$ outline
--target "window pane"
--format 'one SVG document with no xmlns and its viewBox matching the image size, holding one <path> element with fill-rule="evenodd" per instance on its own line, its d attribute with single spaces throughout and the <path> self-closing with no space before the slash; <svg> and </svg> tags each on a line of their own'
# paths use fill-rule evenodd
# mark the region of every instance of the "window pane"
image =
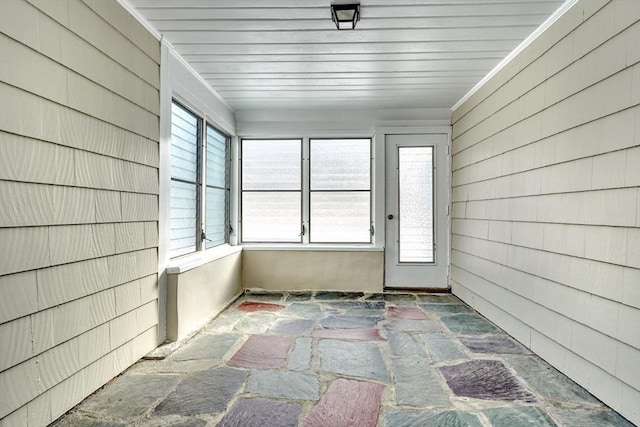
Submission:
<svg viewBox="0 0 640 427">
<path fill-rule="evenodd" d="M 171 152 L 171 177 L 194 182 L 197 180 L 197 154 L 198 134 L 197 130 L 198 120 L 195 116 L 174 102 L 172 105 L 172 129 Z"/>
<path fill-rule="evenodd" d="M 434 232 L 433 223 L 433 147 L 399 147 L 399 229 L 400 233 L 399 240 L 399 262 L 434 262 L 433 245 Z"/>
<path fill-rule="evenodd" d="M 227 137 L 211 126 L 207 126 L 207 132 L 206 145 L 207 149 L 206 154 L 206 185 L 222 188 L 227 188 L 226 179 L 226 157 Z"/>
<path fill-rule="evenodd" d="M 242 190 L 301 190 L 301 140 L 242 140 Z"/>
<path fill-rule="evenodd" d="M 325 243 L 331 242 L 354 243 L 369 243 L 371 238 L 370 229 L 370 192 L 315 192 L 311 194 L 310 205 L 310 241 Z"/>
<path fill-rule="evenodd" d="M 242 197 L 242 240 L 246 242 L 300 242 L 301 222 L 301 192 L 243 192 Z"/>
<path fill-rule="evenodd" d="M 170 256 L 173 257 L 196 251 L 196 185 L 171 180 L 170 217 L 170 228 L 169 232 L 170 240 Z"/>
<path fill-rule="evenodd" d="M 370 139 L 333 139 L 329 140 L 313 139 L 310 142 L 310 164 L 311 190 L 370 190 L 370 151 L 371 143 Z"/>
<path fill-rule="evenodd" d="M 206 187 L 206 198 L 205 231 L 207 239 L 205 246 L 207 248 L 222 244 L 226 242 L 226 190 L 222 189 Z"/>
</svg>

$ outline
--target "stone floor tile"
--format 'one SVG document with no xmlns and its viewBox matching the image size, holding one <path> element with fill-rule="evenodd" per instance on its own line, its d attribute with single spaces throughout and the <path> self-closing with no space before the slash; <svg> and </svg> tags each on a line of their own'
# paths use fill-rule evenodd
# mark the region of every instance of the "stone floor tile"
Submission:
<svg viewBox="0 0 640 427">
<path fill-rule="evenodd" d="M 364 296 L 364 292 L 348 292 L 326 291 L 319 291 L 313 296 L 317 300 L 355 300 L 360 298 Z"/>
<path fill-rule="evenodd" d="M 460 341 L 468 348 L 475 353 L 504 354 L 526 354 L 530 352 L 526 348 L 506 337 L 495 337 L 487 336 L 485 337 L 460 337 Z"/>
<path fill-rule="evenodd" d="M 324 319 L 320 322 L 321 326 L 325 328 L 372 328 L 376 326 L 378 322 L 383 319 L 380 317 L 366 317 L 344 316 L 339 316 L 331 315 Z"/>
<path fill-rule="evenodd" d="M 438 324 L 431 320 L 424 320 L 402 319 L 391 319 L 385 326 L 385 328 L 392 331 L 433 332 L 439 332 L 443 329 Z"/>
<path fill-rule="evenodd" d="M 247 312 L 266 311 L 278 311 L 286 307 L 280 304 L 267 303 L 261 302 L 247 301 L 243 301 L 238 307 L 239 310 Z"/>
<path fill-rule="evenodd" d="M 387 308 L 389 318 L 398 319 L 417 319 L 415 320 L 427 319 L 426 314 L 420 309 L 413 307 L 400 307 L 392 306 Z"/>
<path fill-rule="evenodd" d="M 387 335 L 391 352 L 395 355 L 425 355 L 425 349 L 418 344 L 410 334 L 402 332 L 393 332 L 389 331 Z"/>
<path fill-rule="evenodd" d="M 183 380 L 174 391 L 165 398 L 154 410 L 154 415 L 160 416 L 169 414 L 192 415 L 212 413 L 220 413 L 227 409 L 227 405 L 245 381 L 246 373 L 239 370 L 224 367 L 190 375 Z"/>
<path fill-rule="evenodd" d="M 224 362 L 220 359 L 201 359 L 181 361 L 177 361 L 166 359 L 147 364 L 137 364 L 130 368 L 128 372 L 136 374 L 159 374 L 174 373 L 178 374 L 183 373 L 193 373 L 208 370 L 219 366 Z"/>
<path fill-rule="evenodd" d="M 190 341 L 188 346 L 185 346 L 169 357 L 170 360 L 177 361 L 182 361 L 200 359 L 222 358 L 225 354 L 239 339 L 241 335 L 235 334 L 222 334 L 210 335 L 204 334 L 194 338 Z"/>
<path fill-rule="evenodd" d="M 508 407 L 492 408 L 482 411 L 491 423 L 492 427 L 528 427 L 532 426 L 541 427 L 555 427 L 556 425 L 546 413 L 537 407 L 529 406 L 523 407 Z"/>
<path fill-rule="evenodd" d="M 148 412 L 162 399 L 171 393 L 183 377 L 179 376 L 153 375 L 122 375 L 112 382 L 100 392 L 86 399 L 81 407 L 84 412 L 95 414 L 98 419 L 106 415 L 119 419 L 124 420 L 141 416 Z"/>
<path fill-rule="evenodd" d="M 328 338 L 349 340 L 372 341 L 381 341 L 385 339 L 380 336 L 378 329 L 321 329 L 319 330 L 315 330 L 312 335 L 316 338 Z"/>
<path fill-rule="evenodd" d="M 242 319 L 246 314 L 242 312 L 224 312 L 221 314 L 207 325 L 204 330 L 207 333 L 224 333 L 231 332 L 235 324 Z"/>
<path fill-rule="evenodd" d="M 471 313 L 474 311 L 469 307 L 462 304 L 449 304 L 427 303 L 418 304 L 419 307 L 428 312 L 445 313 Z"/>
<path fill-rule="evenodd" d="M 314 303 L 292 303 L 287 307 L 280 312 L 279 314 L 283 315 L 300 317 L 305 319 L 318 320 L 326 317 L 321 308 L 318 304 Z"/>
<path fill-rule="evenodd" d="M 293 370 L 302 370 L 309 369 L 311 361 L 312 353 L 312 338 L 298 338 L 295 342 L 295 346 L 289 355 L 287 366 L 288 369 Z"/>
<path fill-rule="evenodd" d="M 81 415 L 77 413 L 65 415 L 65 417 L 54 423 L 55 427 L 126 427 L 125 423 L 107 421 Z"/>
<path fill-rule="evenodd" d="M 442 318 L 442 321 L 448 329 L 455 334 L 470 335 L 476 335 L 500 332 L 498 328 L 490 322 L 479 315 L 471 314 L 459 314 L 457 315 L 448 316 Z"/>
<path fill-rule="evenodd" d="M 433 333 L 431 334 L 423 334 L 419 335 L 421 339 L 425 344 L 427 349 L 433 360 L 438 362 L 448 360 L 453 360 L 463 358 L 467 358 L 468 356 L 460 350 L 456 344 L 446 335 L 437 333 Z"/>
<path fill-rule="evenodd" d="M 560 402 L 577 403 L 597 404 L 600 402 L 583 388 L 555 369 L 545 362 L 534 356 L 509 356 L 504 358 L 505 363 L 516 371 L 517 374 L 535 391 L 541 396 L 551 400 Z"/>
<path fill-rule="evenodd" d="M 482 427 L 483 425 L 476 415 L 472 413 L 457 411 L 445 411 L 439 412 L 428 410 L 414 410 L 392 409 L 384 418 L 384 427 L 416 427 L 420 426 L 447 427 Z"/>
<path fill-rule="evenodd" d="M 609 409 L 601 410 L 567 409 L 553 409 L 549 412 L 563 425 L 569 427 L 577 426 L 582 427 L 633 427 L 634 425 L 614 411 Z"/>
<path fill-rule="evenodd" d="M 468 362 L 438 368 L 444 377 L 449 387 L 458 396 L 492 400 L 538 402 L 537 398 L 531 393 L 524 386 L 506 367 L 502 362 L 495 360 L 473 360 Z"/>
<path fill-rule="evenodd" d="M 375 383 L 339 378 L 330 384 L 327 390 L 319 402 L 311 411 L 304 421 L 303 427 L 376 427 L 384 385 Z"/>
<path fill-rule="evenodd" d="M 463 304 L 463 302 L 455 296 L 451 294 L 446 294 L 422 294 L 417 296 L 420 302 L 428 303 L 449 304 Z"/>
<path fill-rule="evenodd" d="M 270 326 L 277 318 L 273 314 L 267 313 L 250 313 L 234 325 L 234 332 L 241 332 L 245 334 L 260 334 L 266 332 Z"/>
<path fill-rule="evenodd" d="M 449 395 L 438 380 L 436 372 L 429 365 L 424 357 L 414 356 L 408 356 L 401 358 L 393 359 L 393 367 L 396 403 L 400 405 L 408 405 L 422 407 L 451 407 L 451 404 L 447 396 Z"/>
<path fill-rule="evenodd" d="M 250 368 L 277 368 L 285 366 L 286 362 L 286 358 L 292 343 L 291 339 L 287 337 L 259 335 L 251 335 L 243 345 L 228 362 L 229 366 L 234 366 Z"/>
<path fill-rule="evenodd" d="M 255 370 L 250 373 L 246 391 L 263 396 L 274 397 L 298 400 L 318 400 L 320 385 L 317 376 L 309 373 L 296 372 L 279 370 Z"/>
<path fill-rule="evenodd" d="M 288 292 L 285 299 L 286 302 L 303 301 L 307 301 L 311 299 L 312 295 L 310 292 Z"/>
<path fill-rule="evenodd" d="M 398 306 L 410 306 L 415 304 L 416 300 L 416 296 L 412 294 L 392 293 L 388 294 L 384 294 L 384 301 L 391 304 Z"/>
<path fill-rule="evenodd" d="M 344 312 L 346 314 L 350 314 L 354 310 L 381 310 L 385 308 L 385 303 L 381 301 L 342 301 L 332 301 L 322 302 L 323 305 L 329 309 L 339 310 Z"/>
<path fill-rule="evenodd" d="M 382 293 L 368 293 L 367 295 L 366 293 L 363 299 L 369 301 L 384 301 L 384 294 Z"/>
<path fill-rule="evenodd" d="M 307 335 L 314 327 L 317 321 L 306 319 L 278 319 L 269 327 L 268 332 L 272 334 L 285 335 L 300 336 Z"/>
<path fill-rule="evenodd" d="M 229 412 L 224 416 L 217 427 L 297 427 L 301 409 L 301 405 L 297 403 L 292 403 L 263 399 L 257 399 L 239 398 Z"/>
<path fill-rule="evenodd" d="M 187 417 L 183 416 L 169 415 L 170 416 L 159 417 L 145 420 L 135 424 L 135 427 L 204 427 L 208 425 L 208 422 L 203 419 L 191 416 Z"/>
<path fill-rule="evenodd" d="M 259 293 L 255 292 L 245 293 L 245 301 L 264 302 L 278 303 L 284 301 L 286 297 L 285 293 L 281 292 L 271 292 Z"/>
<path fill-rule="evenodd" d="M 324 339 L 317 343 L 321 358 L 321 369 L 326 372 L 331 372 L 350 376 L 383 380 L 388 380 L 388 374 L 378 346 L 376 344 L 364 342 L 352 342 Z"/>
</svg>

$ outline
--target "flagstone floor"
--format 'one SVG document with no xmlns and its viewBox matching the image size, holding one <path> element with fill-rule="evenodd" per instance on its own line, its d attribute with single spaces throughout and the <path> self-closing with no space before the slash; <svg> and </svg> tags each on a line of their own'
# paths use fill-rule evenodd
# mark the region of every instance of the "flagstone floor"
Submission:
<svg viewBox="0 0 640 427">
<path fill-rule="evenodd" d="M 57 427 L 74 426 L 210 426 L 269 427 L 292 426 L 318 427 L 489 426 L 631 426 L 623 418 L 518 343 L 455 297 L 447 294 L 377 294 L 319 292 L 309 293 L 246 294 L 184 345 L 162 360 L 142 360 L 84 401 L 56 423 Z"/>
</svg>

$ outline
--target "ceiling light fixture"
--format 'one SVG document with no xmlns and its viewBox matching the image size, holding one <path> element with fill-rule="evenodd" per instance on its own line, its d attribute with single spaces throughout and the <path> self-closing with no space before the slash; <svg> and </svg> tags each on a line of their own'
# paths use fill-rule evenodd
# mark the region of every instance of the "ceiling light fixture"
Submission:
<svg viewBox="0 0 640 427">
<path fill-rule="evenodd" d="M 331 10 L 332 20 L 336 25 L 339 30 L 351 30 L 355 29 L 356 24 L 359 20 L 360 16 L 360 4 L 331 4 Z"/>
</svg>

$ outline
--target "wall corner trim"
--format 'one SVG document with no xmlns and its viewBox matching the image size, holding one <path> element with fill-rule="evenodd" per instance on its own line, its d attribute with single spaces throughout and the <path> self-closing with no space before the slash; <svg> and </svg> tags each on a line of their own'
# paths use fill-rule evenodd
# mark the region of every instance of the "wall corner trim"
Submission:
<svg viewBox="0 0 640 427">
<path fill-rule="evenodd" d="M 474 86 L 458 101 L 450 108 L 452 112 L 456 110 L 470 98 L 488 82 L 492 78 L 497 74 L 518 55 L 531 44 L 545 31 L 575 5 L 580 0 L 566 0 L 562 5 L 529 36 L 523 41 Z"/>
</svg>

